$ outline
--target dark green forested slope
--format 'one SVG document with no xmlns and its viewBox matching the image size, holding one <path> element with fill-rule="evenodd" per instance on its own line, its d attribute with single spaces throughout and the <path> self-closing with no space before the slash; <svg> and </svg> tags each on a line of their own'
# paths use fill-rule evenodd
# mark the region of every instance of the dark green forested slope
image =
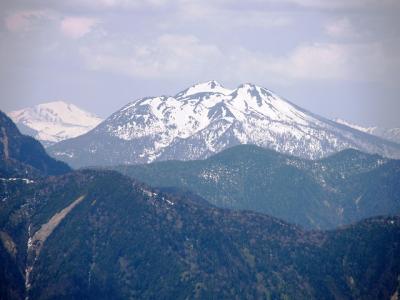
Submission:
<svg viewBox="0 0 400 300">
<path fill-rule="evenodd" d="M 386 159 L 376 155 L 370 155 L 354 150 L 346 150 L 324 159 L 315 161 L 300 159 L 250 145 L 241 145 L 224 151 L 208 159 L 199 161 L 169 161 L 143 165 L 120 166 L 113 169 L 154 186 L 172 186 L 190 190 L 217 206 L 228 208 L 251 210 L 265 213 L 308 228 L 334 228 L 340 225 L 353 223 L 367 217 L 392 214 L 398 214 L 400 210 L 400 161 Z"/>
<path fill-rule="evenodd" d="M 186 299 L 191 298 L 210 299 L 389 299 L 399 289 L 400 261 L 400 219 L 395 217 L 369 219 L 346 228 L 327 232 L 308 232 L 275 218 L 255 212 L 226 210 L 208 205 L 187 195 L 151 188 L 111 171 L 80 171 L 23 185 L 6 201 L 0 202 L 0 228 L 1 236 L 0 257 L 0 299 L 23 299 L 28 292 L 30 299 Z"/>
<path fill-rule="evenodd" d="M 391 210 L 396 211 L 398 163 L 352 151 L 347 151 L 321 161 L 313 162 L 300 160 L 251 147 L 234 148 L 203 162 L 171 162 L 134 169 L 154 183 L 172 181 L 174 187 L 153 188 L 114 171 L 86 170 L 71 172 L 67 166 L 49 158 L 37 142 L 20 135 L 7 118 L 1 118 L 0 247 L 0 299 L 395 299 L 400 291 L 400 217 L 377 217 L 340 229 L 329 231 L 307 231 L 279 219 L 257 212 L 217 208 L 190 191 L 181 189 L 199 185 L 205 198 L 217 194 L 217 205 L 245 208 L 255 204 L 261 210 L 270 207 L 275 216 L 286 212 L 299 223 L 306 217 L 310 220 L 309 227 L 315 226 L 316 220 L 327 227 L 338 222 L 337 215 L 342 216 L 341 222 Z M 339 214 L 328 214 L 335 210 L 329 207 L 340 208 Z"/>
<path fill-rule="evenodd" d="M 37 176 L 62 174 L 71 171 L 67 164 L 56 160 L 48 156 L 42 145 L 32 137 L 26 136 L 21 134 L 16 126 L 9 117 L 0 110 L 0 177 L 13 177 L 11 176 L 29 178 Z"/>
</svg>

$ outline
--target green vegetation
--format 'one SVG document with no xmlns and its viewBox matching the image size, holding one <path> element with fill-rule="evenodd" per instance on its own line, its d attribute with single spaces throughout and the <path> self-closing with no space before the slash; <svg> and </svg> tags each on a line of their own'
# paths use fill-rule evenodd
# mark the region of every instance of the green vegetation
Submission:
<svg viewBox="0 0 400 300">
<path fill-rule="evenodd" d="M 0 110 L 0 177 L 20 177 L 29 178 L 47 175 L 56 175 L 63 174 L 71 170 L 67 164 L 56 160 L 47 155 L 42 145 L 32 137 L 22 135 L 9 117 Z"/>
<path fill-rule="evenodd" d="M 349 150 L 319 162 L 305 161 L 249 146 L 233 148 L 202 162 L 168 162 L 147 166 L 128 167 L 125 171 L 136 171 L 152 183 L 175 183 L 168 187 L 154 188 L 114 171 L 85 170 L 70 172 L 68 167 L 49 158 L 40 145 L 27 150 L 28 156 L 22 155 L 23 136 L 0 123 L 2 132 L 0 198 L 0 299 L 244 299 L 391 299 L 400 292 L 400 217 L 377 217 L 340 229 L 329 231 L 307 231 L 276 218 L 258 212 L 217 208 L 186 188 L 199 188 L 203 197 L 215 197 L 217 205 L 245 209 L 251 206 L 261 210 L 269 207 L 275 215 L 283 214 L 301 223 L 305 214 L 325 226 L 335 224 L 337 219 L 328 217 L 331 210 L 321 210 L 321 201 L 328 199 L 330 205 L 341 205 L 344 220 L 387 211 L 398 212 L 398 162 Z M 361 194 L 363 198 L 355 198 L 356 210 L 346 201 Z M 59 176 L 45 175 L 67 173 Z M 32 180 L 14 177 L 24 176 Z"/>
<path fill-rule="evenodd" d="M 169 298 L 230 299 L 234 298 L 299 299 L 328 299 L 387 298 L 395 293 L 398 284 L 397 277 L 400 271 L 400 217 L 370 219 L 344 229 L 326 232 L 307 232 L 298 227 L 260 213 L 229 210 L 213 207 L 189 197 L 183 192 L 151 188 L 114 172 L 86 170 L 42 180 L 13 198 L 19 204 L 10 208 L 7 203 L 0 205 L 1 227 L 15 242 L 19 254 L 15 260 L 4 248 L 0 249 L 2 272 L 0 291 L 9 298 L 22 299 L 25 292 L 24 271 L 27 266 L 33 267 L 29 280 L 31 287 L 27 290 L 31 299 L 133 299 Z M 32 249 L 27 249 L 28 229 L 31 224 L 31 236 L 53 216 L 75 201 L 79 195 L 85 195 L 85 199 L 69 212 L 44 243 L 36 260 L 32 261 Z"/>
<path fill-rule="evenodd" d="M 346 150 L 325 159 L 314 161 L 300 159 L 250 145 L 241 145 L 226 150 L 208 159 L 199 161 L 168 161 L 142 165 L 118 166 L 113 169 L 154 186 L 167 187 L 177 187 L 184 190 L 189 190 L 218 207 L 262 212 L 311 229 L 331 229 L 341 225 L 348 224 L 373 216 L 396 214 L 400 213 L 400 161 L 385 159 L 379 156 L 366 154 L 355 150 Z"/>
</svg>

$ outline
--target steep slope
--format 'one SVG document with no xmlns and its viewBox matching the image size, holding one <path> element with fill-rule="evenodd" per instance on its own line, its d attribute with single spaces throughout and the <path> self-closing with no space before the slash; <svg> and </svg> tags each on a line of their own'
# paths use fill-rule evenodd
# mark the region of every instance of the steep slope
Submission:
<svg viewBox="0 0 400 300">
<path fill-rule="evenodd" d="M 70 169 L 65 163 L 58 161 L 48 156 L 42 145 L 32 137 L 22 135 L 10 118 L 0 111 L 0 176 L 4 180 L 10 177 L 20 177 L 29 178 L 46 175 L 56 175 L 68 172 Z"/>
<path fill-rule="evenodd" d="M 89 131 L 99 124 L 102 120 L 102 119 L 71 104 L 61 101 L 57 101 L 40 104 L 33 107 L 26 108 L 8 113 L 11 119 L 15 122 L 22 133 L 32 136 L 41 141 L 46 146 L 50 145 L 63 140 L 79 136 Z"/>
<path fill-rule="evenodd" d="M 400 128 L 386 128 L 374 126 L 372 127 L 364 127 L 341 119 L 335 119 L 335 122 L 348 126 L 360 131 L 377 136 L 390 141 L 400 144 Z"/>
<path fill-rule="evenodd" d="M 33 184 L 9 201 L 0 202 L 0 290 L 2 298 L 21 299 L 27 296 L 31 299 L 124 299 L 132 298 L 147 299 L 233 299 L 237 298 L 254 299 L 388 299 L 399 290 L 400 258 L 400 218 L 383 218 L 371 219 L 344 229 L 328 232 L 305 232 L 297 227 L 262 214 L 224 210 L 198 204 L 190 199 L 145 186 L 113 172 L 79 171 Z"/>
<path fill-rule="evenodd" d="M 377 153 L 389 157 L 400 157 L 400 145 L 392 143 L 315 115 L 279 97 L 267 89 L 251 84 L 244 84 L 233 90 L 226 89 L 214 81 L 210 82 L 195 85 L 173 97 L 169 96 L 152 97 L 135 100 L 113 114 L 97 127 L 86 134 L 79 137 L 61 142 L 49 148 L 50 153 L 55 157 L 65 161 L 76 167 L 92 165 L 111 165 L 127 163 L 145 163 L 156 161 L 175 159 L 184 160 L 202 159 L 237 144 L 253 144 L 302 157 L 311 158 L 319 158 L 331 153 L 348 148 L 360 149 L 365 152 Z"/>
<path fill-rule="evenodd" d="M 152 185 L 165 187 L 172 186 L 190 190 L 217 206 L 227 208 L 258 211 L 310 228 L 334 228 L 340 225 L 352 223 L 367 217 L 400 213 L 400 161 L 386 159 L 376 155 L 370 155 L 354 150 L 345 150 L 325 159 L 312 161 L 293 157 L 251 145 L 240 145 L 223 151 L 205 160 L 197 161 L 170 161 L 139 165 L 114 167 L 114 169 Z"/>
</svg>

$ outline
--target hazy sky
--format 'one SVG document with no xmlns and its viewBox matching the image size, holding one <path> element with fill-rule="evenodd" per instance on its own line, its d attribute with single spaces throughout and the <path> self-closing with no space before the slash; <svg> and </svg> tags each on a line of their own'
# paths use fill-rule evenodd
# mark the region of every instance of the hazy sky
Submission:
<svg viewBox="0 0 400 300">
<path fill-rule="evenodd" d="M 327 117 L 339 117 L 365 125 L 400 126 L 400 0 L 392 0 L 148 0 L 0 0 L 0 93 L 1 109 L 7 111 L 48 101 L 63 99 L 105 117 L 136 98 L 162 94 L 173 95 L 194 83 L 214 79 L 230 89 L 244 82 L 252 82 L 270 89 L 300 106 Z"/>
</svg>

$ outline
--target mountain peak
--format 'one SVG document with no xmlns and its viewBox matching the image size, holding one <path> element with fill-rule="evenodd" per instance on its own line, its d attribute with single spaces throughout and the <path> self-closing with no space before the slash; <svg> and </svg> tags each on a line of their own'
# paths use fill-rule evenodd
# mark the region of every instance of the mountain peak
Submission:
<svg viewBox="0 0 400 300">
<path fill-rule="evenodd" d="M 239 85 L 237 89 L 254 89 L 258 87 L 260 87 L 252 83 L 244 83 L 240 85 Z"/>
<path fill-rule="evenodd" d="M 240 95 L 247 96 L 247 94 L 248 94 L 253 97 L 268 97 L 279 98 L 274 96 L 272 92 L 267 89 L 252 83 L 245 83 L 240 85 L 235 89 L 233 93 L 236 95 Z"/>
<path fill-rule="evenodd" d="M 212 81 L 207 81 L 209 82 L 205 83 L 213 89 L 217 87 L 222 87 L 222 85 L 218 82 L 214 80 L 210 80 Z"/>
<path fill-rule="evenodd" d="M 70 103 L 69 103 L 63 100 L 54 100 L 56 101 L 51 101 L 42 103 L 37 105 L 37 106 L 42 107 L 60 106 L 70 106 L 74 104 Z"/>
<path fill-rule="evenodd" d="M 76 167 L 87 166 L 86 157 L 94 158 L 89 164 L 97 164 L 136 163 L 175 159 L 188 160 L 205 158 L 226 148 L 240 144 L 253 144 L 267 148 L 271 148 L 280 152 L 312 159 L 319 158 L 346 148 L 353 148 L 392 157 L 400 157 L 400 145 L 393 144 L 337 124 L 302 109 L 265 88 L 249 83 L 243 84 L 234 90 L 225 89 L 216 80 L 194 85 L 172 97 L 153 97 L 143 98 L 133 102 L 116 112 L 93 131 L 84 136 L 49 148 L 54 155 Z M 109 137 L 109 143 L 103 140 Z"/>
<path fill-rule="evenodd" d="M 58 115 L 63 119 L 67 117 L 68 112 L 81 115 L 89 116 L 93 118 L 99 119 L 101 119 L 92 113 L 86 111 L 79 107 L 74 104 L 67 102 L 63 100 L 57 100 L 55 101 L 47 102 L 39 104 L 31 108 L 38 110 L 43 110 L 43 109 L 52 111 L 50 112 Z M 68 122 L 68 120 L 64 120 L 64 121 Z"/>
<path fill-rule="evenodd" d="M 33 136 L 46 144 L 52 143 L 77 136 L 85 133 L 99 124 L 102 120 L 102 119 L 80 108 L 75 105 L 62 100 L 56 100 L 58 101 L 47 102 L 8 113 L 10 117 L 17 125 L 23 133 Z"/>
<path fill-rule="evenodd" d="M 224 95 L 228 95 L 233 91 L 223 87 L 220 83 L 215 80 L 205 82 L 196 84 L 181 92 L 176 95 L 176 98 L 181 98 L 194 95 L 197 94 L 214 92 L 212 93 L 220 93 Z"/>
<path fill-rule="evenodd" d="M 201 82 L 196 84 L 190 87 L 195 87 L 208 89 L 215 90 L 213 89 L 223 88 L 223 87 L 218 81 L 214 80 L 212 80 L 205 82 Z"/>
<path fill-rule="evenodd" d="M 236 90 L 243 90 L 254 91 L 258 91 L 260 94 L 267 95 L 271 96 L 273 94 L 272 91 L 271 91 L 264 87 L 260 86 L 256 84 L 250 83 L 244 83 L 240 85 L 239 85 Z"/>
</svg>

